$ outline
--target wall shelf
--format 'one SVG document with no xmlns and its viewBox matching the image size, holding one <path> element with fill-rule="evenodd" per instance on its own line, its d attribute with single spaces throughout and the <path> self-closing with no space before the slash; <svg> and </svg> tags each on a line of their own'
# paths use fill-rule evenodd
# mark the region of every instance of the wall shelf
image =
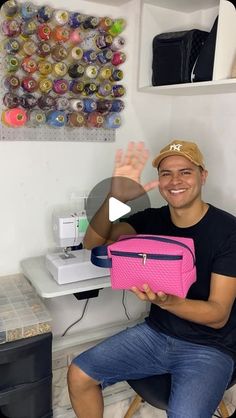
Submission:
<svg viewBox="0 0 236 418">
<path fill-rule="evenodd" d="M 139 91 L 165 95 L 191 95 L 225 93 L 236 92 L 236 79 L 230 78 L 232 66 L 236 55 L 236 45 L 234 41 L 236 37 L 236 11 L 234 5 L 228 0 L 190 0 L 142 0 L 141 7 L 141 20 L 140 43 L 139 70 L 138 87 Z M 211 28 L 217 15 L 219 15 L 214 64 L 213 75 L 213 80 L 208 82 L 191 83 L 153 87 L 151 82 L 152 76 L 152 41 L 155 35 L 166 32 L 193 29 L 193 28 L 210 31 Z"/>
<path fill-rule="evenodd" d="M 236 79 L 228 79 L 224 80 L 212 81 L 205 82 L 191 83 L 181 84 L 166 86 L 151 86 L 138 88 L 140 92 L 157 94 L 178 96 L 179 95 L 185 96 L 196 95 L 210 94 L 231 93 L 236 93 Z"/>
</svg>

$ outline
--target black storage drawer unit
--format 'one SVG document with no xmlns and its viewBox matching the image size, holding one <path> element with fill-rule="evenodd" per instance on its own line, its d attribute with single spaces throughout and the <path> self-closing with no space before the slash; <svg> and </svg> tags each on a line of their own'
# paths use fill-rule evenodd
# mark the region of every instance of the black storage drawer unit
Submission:
<svg viewBox="0 0 236 418">
<path fill-rule="evenodd" d="M 52 353 L 51 347 L 52 343 L 52 334 L 50 333 L 40 335 L 15 341 L 0 345 L 0 390 L 13 386 L 26 383 L 31 383 L 51 375 Z"/>
<path fill-rule="evenodd" d="M 52 378 L 48 377 L 36 382 L 17 386 L 13 388 L 0 392 L 0 417 L 13 418 L 52 418 L 52 403 L 51 384 Z"/>
<path fill-rule="evenodd" d="M 7 343 L 0 345 L 0 418 L 51 418 L 52 416 L 52 333 L 48 333 Z"/>
</svg>

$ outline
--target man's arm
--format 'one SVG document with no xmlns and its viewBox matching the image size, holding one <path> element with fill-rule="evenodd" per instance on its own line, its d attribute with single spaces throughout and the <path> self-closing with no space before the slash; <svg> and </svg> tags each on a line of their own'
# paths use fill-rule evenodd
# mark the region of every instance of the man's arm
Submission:
<svg viewBox="0 0 236 418">
<path fill-rule="evenodd" d="M 102 205 L 93 218 L 90 224 L 87 229 L 83 242 L 84 248 L 88 249 L 92 249 L 93 247 L 117 241 L 121 235 L 126 235 L 135 234 L 136 232 L 132 226 L 125 222 L 116 223 L 114 224 L 109 221 L 108 206 L 108 197 Z M 101 230 L 102 225 L 102 236 L 95 232 Z M 97 229 L 96 225 L 100 225 Z"/>
<path fill-rule="evenodd" d="M 127 223 L 123 222 L 115 224 L 109 221 L 109 198 L 114 197 L 124 203 L 138 198 L 143 194 L 157 187 L 159 183 L 158 179 L 156 179 L 147 183 L 143 186 L 141 184 L 141 175 L 149 156 L 149 153 L 142 142 L 135 144 L 134 142 L 130 142 L 125 153 L 121 150 L 117 150 L 115 157 L 115 164 L 112 179 L 110 192 L 105 200 L 91 221 L 89 226 L 87 229 L 83 242 L 84 247 L 91 250 L 93 247 L 107 243 L 116 241 L 120 235 L 131 234 L 137 233 L 132 226 Z"/>
<path fill-rule="evenodd" d="M 171 295 L 166 295 L 160 291 L 157 295 L 151 290 L 147 284 L 143 285 L 144 292 L 140 292 L 136 287 L 132 289 L 137 296 L 142 300 L 149 301 L 153 303 L 183 319 L 211 327 L 216 329 L 221 328 L 226 324 L 229 318 L 232 307 L 236 297 L 236 278 L 220 275 L 212 272 L 211 279 L 211 285 L 209 297 L 207 301 L 184 299 Z"/>
</svg>

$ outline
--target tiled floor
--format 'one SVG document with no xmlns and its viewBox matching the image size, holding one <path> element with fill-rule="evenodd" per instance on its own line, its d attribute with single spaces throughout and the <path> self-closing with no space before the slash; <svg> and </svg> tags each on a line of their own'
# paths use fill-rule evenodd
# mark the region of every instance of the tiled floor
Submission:
<svg viewBox="0 0 236 418">
<path fill-rule="evenodd" d="M 66 376 L 67 368 L 63 368 L 53 371 L 53 390 L 54 418 L 76 418 L 70 406 L 69 407 L 70 403 L 67 388 Z M 131 399 L 126 399 L 117 403 L 113 403 L 105 407 L 104 418 L 123 418 L 128 408 Z M 154 408 L 147 404 L 143 404 L 133 417 L 134 418 L 166 418 L 166 413 L 155 408 Z M 231 414 L 234 412 L 236 401 L 236 393 L 235 388 L 227 392 L 226 397 L 227 405 Z"/>
<path fill-rule="evenodd" d="M 128 407 L 130 400 L 127 399 L 127 400 L 119 402 L 115 404 L 112 404 L 106 407 L 105 408 L 104 414 L 104 418 L 123 418 L 128 408 Z M 161 411 L 146 404 L 145 404 L 140 407 L 140 408 L 135 414 L 132 418 L 166 418 L 166 415 L 164 411 Z M 63 409 L 61 407 L 60 411 L 59 409 L 54 412 L 54 414 L 55 418 L 76 418 L 74 414 L 71 410 Z"/>
<path fill-rule="evenodd" d="M 124 416 L 127 410 L 129 402 L 129 400 L 124 400 L 126 401 L 119 402 L 115 404 L 110 405 L 106 407 L 105 408 L 104 414 L 104 418 L 124 418 Z M 152 407 L 149 405 L 145 404 L 140 407 L 140 408 L 133 416 L 133 418 L 166 418 L 166 414 L 165 412 Z M 76 418 L 74 414 L 71 410 L 61 410 L 61 412 L 55 415 L 54 413 L 55 418 Z M 232 413 L 234 412 L 234 409 L 229 407 L 229 412 Z"/>
<path fill-rule="evenodd" d="M 53 393 L 54 415 L 55 418 L 75 418 L 73 411 L 69 408 L 70 403 L 67 389 L 66 376 L 67 368 L 62 368 L 53 371 Z M 125 400 L 115 403 L 109 405 L 105 407 L 104 418 L 123 418 L 127 410 L 130 403 L 131 399 L 125 399 Z M 134 416 L 133 418 L 166 418 L 165 412 L 156 409 L 146 404 L 143 404 Z"/>
</svg>

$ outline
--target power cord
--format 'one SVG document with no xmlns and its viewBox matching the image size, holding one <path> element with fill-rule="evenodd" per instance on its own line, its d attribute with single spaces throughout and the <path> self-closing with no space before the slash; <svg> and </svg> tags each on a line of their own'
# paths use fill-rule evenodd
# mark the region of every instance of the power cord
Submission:
<svg viewBox="0 0 236 418">
<path fill-rule="evenodd" d="M 67 328 L 63 333 L 61 336 L 62 337 L 64 337 L 69 330 L 75 325 L 80 322 L 83 318 L 89 301 L 89 299 L 87 299 L 84 305 L 84 306 L 81 316 L 74 322 L 69 326 Z"/>
<path fill-rule="evenodd" d="M 124 308 L 125 314 L 128 320 L 129 320 L 131 319 L 127 311 L 127 308 L 125 302 L 125 298 L 126 292 L 127 291 L 123 290 L 122 297 L 122 304 Z"/>
<path fill-rule="evenodd" d="M 66 328 L 66 330 L 62 333 L 61 337 L 64 337 L 67 333 L 72 327 L 80 322 L 83 318 L 89 301 L 89 298 L 88 298 L 85 303 L 84 306 L 81 316 L 79 318 Z M 125 302 L 125 298 L 126 292 L 127 291 L 123 290 L 122 295 L 122 304 L 124 308 L 125 314 L 128 320 L 130 320 L 131 319 L 127 311 L 127 308 Z"/>
</svg>

